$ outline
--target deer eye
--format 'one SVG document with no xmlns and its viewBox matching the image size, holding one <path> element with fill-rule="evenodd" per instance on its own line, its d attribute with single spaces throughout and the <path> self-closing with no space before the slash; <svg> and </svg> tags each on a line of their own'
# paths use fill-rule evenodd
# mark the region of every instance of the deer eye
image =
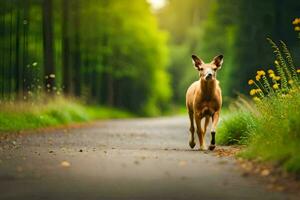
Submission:
<svg viewBox="0 0 300 200">
<path fill-rule="evenodd" d="M 203 71 L 203 68 L 198 69 L 201 71 Z"/>
<path fill-rule="evenodd" d="M 214 71 L 217 71 L 217 68 L 213 68 Z"/>
</svg>

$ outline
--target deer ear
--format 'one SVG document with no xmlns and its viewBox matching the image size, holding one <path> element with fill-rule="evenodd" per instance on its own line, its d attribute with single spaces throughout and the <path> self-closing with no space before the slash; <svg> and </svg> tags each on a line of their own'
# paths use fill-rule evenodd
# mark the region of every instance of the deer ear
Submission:
<svg viewBox="0 0 300 200">
<path fill-rule="evenodd" d="M 214 58 L 212 62 L 214 64 L 219 68 L 222 66 L 223 62 L 223 55 L 219 55 L 215 57 Z"/>
<path fill-rule="evenodd" d="M 203 63 L 203 61 L 195 55 L 192 55 L 192 59 L 194 64 L 194 67 L 198 70 L 200 70 L 200 67 Z"/>
</svg>

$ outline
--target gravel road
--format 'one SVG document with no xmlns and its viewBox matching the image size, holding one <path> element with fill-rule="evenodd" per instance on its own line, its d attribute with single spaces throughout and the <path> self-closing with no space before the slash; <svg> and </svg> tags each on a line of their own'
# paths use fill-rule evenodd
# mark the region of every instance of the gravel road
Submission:
<svg viewBox="0 0 300 200">
<path fill-rule="evenodd" d="M 39 199 L 45 200 L 50 199 L 80 199 L 87 200 L 91 199 L 104 200 L 116 199 L 129 200 L 159 199 L 157 200 L 182 199 L 220 200 L 249 199 L 291 199 L 286 194 L 269 191 L 254 177 L 250 176 L 246 177 L 242 176 L 242 172 L 236 164 L 233 157 L 218 157 L 214 152 L 191 150 L 188 144 L 188 117 L 183 117 L 173 117 L 142 119 L 114 120 L 100 121 L 86 126 L 69 129 L 58 129 L 39 134 L 35 133 L 4 139 L 0 143 L 0 199 L 28 199 L 32 200 Z"/>
</svg>

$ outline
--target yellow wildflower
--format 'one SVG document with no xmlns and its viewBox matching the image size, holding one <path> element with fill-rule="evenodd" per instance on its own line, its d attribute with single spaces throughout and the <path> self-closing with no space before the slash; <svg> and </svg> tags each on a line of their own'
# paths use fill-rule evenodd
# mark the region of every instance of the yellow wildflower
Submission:
<svg viewBox="0 0 300 200">
<path fill-rule="evenodd" d="M 289 84 L 293 84 L 293 80 L 289 80 L 288 82 Z"/>
<path fill-rule="evenodd" d="M 300 18 L 295 18 L 292 23 L 294 25 L 300 24 Z"/>
<path fill-rule="evenodd" d="M 300 31 L 300 26 L 297 26 L 293 29 L 296 31 Z"/>
<path fill-rule="evenodd" d="M 259 81 L 261 77 L 260 75 L 256 75 L 256 80 Z"/>
<path fill-rule="evenodd" d="M 262 70 L 258 70 L 260 71 L 257 71 L 257 75 L 264 76 L 265 74 L 266 73 Z"/>
<path fill-rule="evenodd" d="M 263 91 L 260 89 L 256 89 L 256 93 L 259 93 Z"/>
<path fill-rule="evenodd" d="M 297 73 L 300 73 L 300 69 L 297 69 Z"/>
<path fill-rule="evenodd" d="M 254 84 L 254 82 L 251 78 L 248 82 L 249 86 L 250 85 Z"/>
<path fill-rule="evenodd" d="M 274 74 L 274 71 L 271 69 L 269 69 L 268 72 L 270 74 Z"/>
<path fill-rule="evenodd" d="M 256 94 L 256 89 L 251 89 L 250 92 L 251 97 L 252 96 Z"/>
<path fill-rule="evenodd" d="M 268 75 L 270 76 L 269 77 L 273 79 L 277 76 L 273 73 L 272 73 Z"/>
<path fill-rule="evenodd" d="M 278 85 L 277 83 L 273 85 L 273 87 L 274 89 L 278 89 L 279 87 L 279 83 Z"/>
<path fill-rule="evenodd" d="M 280 76 L 276 76 L 273 78 L 277 81 L 278 81 L 282 78 Z"/>
<path fill-rule="evenodd" d="M 273 62 L 277 65 L 279 65 L 279 62 L 276 60 Z"/>
<path fill-rule="evenodd" d="M 257 102 L 261 101 L 260 100 L 258 97 L 254 97 L 253 100 Z"/>
</svg>

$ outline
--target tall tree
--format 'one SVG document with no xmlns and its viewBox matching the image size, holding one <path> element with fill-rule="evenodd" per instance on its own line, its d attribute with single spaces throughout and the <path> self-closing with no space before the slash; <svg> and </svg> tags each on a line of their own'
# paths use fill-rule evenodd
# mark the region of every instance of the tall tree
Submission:
<svg viewBox="0 0 300 200">
<path fill-rule="evenodd" d="M 70 66 L 70 45 L 69 20 L 69 0 L 62 0 L 62 55 L 63 73 L 63 82 L 64 92 L 68 95 L 72 94 L 71 93 L 71 89 L 72 79 L 71 81 L 72 73 Z"/>
<path fill-rule="evenodd" d="M 74 12 L 73 23 L 75 35 L 74 36 L 74 55 L 73 53 L 74 59 L 74 71 L 73 75 L 74 87 L 74 95 L 78 97 L 80 96 L 81 92 L 81 58 L 80 33 L 80 25 L 81 27 L 80 18 L 80 0 L 77 0 L 73 2 L 74 8 Z"/>
<path fill-rule="evenodd" d="M 43 49 L 44 67 L 45 83 L 44 81 L 46 91 L 52 94 L 53 94 L 53 87 L 55 87 L 55 75 L 54 56 L 54 52 L 53 39 L 54 41 L 53 34 L 53 4 L 52 0 L 43 0 L 43 12 L 42 10 L 43 16 Z"/>
</svg>

